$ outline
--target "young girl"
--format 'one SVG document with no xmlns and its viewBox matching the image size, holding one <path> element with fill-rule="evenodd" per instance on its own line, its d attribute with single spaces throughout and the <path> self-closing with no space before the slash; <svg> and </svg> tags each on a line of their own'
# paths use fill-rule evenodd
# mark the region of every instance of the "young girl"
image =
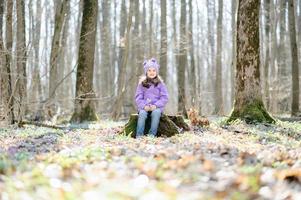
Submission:
<svg viewBox="0 0 301 200">
<path fill-rule="evenodd" d="M 158 75 L 159 71 L 159 63 L 153 58 L 149 60 L 145 60 L 143 64 L 145 77 L 144 75 L 140 80 L 136 90 L 135 99 L 138 109 L 139 114 L 138 116 L 138 120 L 136 132 L 136 139 L 144 135 L 145 123 L 149 113 L 151 117 L 151 127 L 148 134 L 152 136 L 156 136 L 161 114 L 163 111 L 165 106 L 168 101 L 168 93 L 165 85 L 162 80 Z"/>
</svg>

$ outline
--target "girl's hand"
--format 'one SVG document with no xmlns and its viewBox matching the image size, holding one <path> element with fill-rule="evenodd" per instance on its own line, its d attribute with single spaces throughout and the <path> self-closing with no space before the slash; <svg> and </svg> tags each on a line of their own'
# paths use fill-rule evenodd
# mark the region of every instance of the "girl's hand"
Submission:
<svg viewBox="0 0 301 200">
<path fill-rule="evenodd" d="M 146 111 L 150 111 L 151 109 L 151 107 L 147 105 L 147 106 L 144 107 L 145 112 Z"/>
<path fill-rule="evenodd" d="M 155 110 L 157 108 L 156 105 L 151 105 L 150 108 L 151 111 Z"/>
</svg>

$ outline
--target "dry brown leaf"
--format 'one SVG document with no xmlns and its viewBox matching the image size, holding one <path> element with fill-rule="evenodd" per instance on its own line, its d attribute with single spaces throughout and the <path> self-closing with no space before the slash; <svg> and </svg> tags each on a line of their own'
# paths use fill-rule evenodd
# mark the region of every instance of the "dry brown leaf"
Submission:
<svg viewBox="0 0 301 200">
<path fill-rule="evenodd" d="M 203 127 L 205 126 L 209 126 L 209 121 L 208 119 L 204 117 L 200 117 L 198 111 L 196 109 L 190 108 L 187 112 L 189 120 L 191 121 L 191 125 L 194 126 L 199 126 Z"/>
<path fill-rule="evenodd" d="M 178 167 L 184 168 L 188 166 L 188 165 L 196 160 L 196 157 L 192 155 L 185 155 L 187 156 L 182 156 L 178 161 L 177 163 Z"/>
<path fill-rule="evenodd" d="M 283 170 L 282 170 L 275 172 L 275 176 L 280 180 L 295 181 L 297 181 L 301 183 L 301 169 L 285 169 Z"/>
<path fill-rule="evenodd" d="M 237 160 L 238 165 L 253 164 L 257 162 L 257 159 L 256 154 L 247 152 L 241 152 L 238 157 Z"/>
<path fill-rule="evenodd" d="M 215 169 L 214 164 L 211 160 L 204 160 L 203 165 L 203 169 L 207 171 L 213 171 Z"/>
</svg>

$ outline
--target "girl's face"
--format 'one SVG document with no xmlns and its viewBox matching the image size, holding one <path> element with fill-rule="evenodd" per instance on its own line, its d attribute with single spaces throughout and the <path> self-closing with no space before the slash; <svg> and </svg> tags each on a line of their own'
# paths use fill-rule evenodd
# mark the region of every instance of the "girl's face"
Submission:
<svg viewBox="0 0 301 200">
<path fill-rule="evenodd" d="M 155 78 L 157 75 L 156 69 L 154 67 L 150 67 L 147 71 L 147 77 L 151 78 Z"/>
</svg>

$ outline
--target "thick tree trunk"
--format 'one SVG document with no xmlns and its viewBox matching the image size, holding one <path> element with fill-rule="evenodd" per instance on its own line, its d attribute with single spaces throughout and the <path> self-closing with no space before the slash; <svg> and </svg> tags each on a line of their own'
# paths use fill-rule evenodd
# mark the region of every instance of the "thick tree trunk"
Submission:
<svg viewBox="0 0 301 200">
<path fill-rule="evenodd" d="M 17 73 L 16 84 L 17 98 L 15 104 L 16 102 L 17 108 L 17 121 L 21 121 L 25 114 L 27 107 L 27 89 L 26 68 L 26 51 L 25 30 L 25 12 L 24 1 L 16 1 L 17 19 L 17 48 L 16 46 L 17 52 Z"/>
<path fill-rule="evenodd" d="M 130 5 L 128 17 L 126 33 L 125 34 L 124 49 L 125 47 L 123 58 L 122 56 L 122 60 L 121 67 L 119 73 L 120 73 L 118 79 L 118 91 L 117 95 L 112 112 L 112 119 L 114 120 L 118 120 L 120 116 L 121 112 L 122 104 L 124 98 L 126 83 L 125 84 L 126 78 L 125 80 L 127 62 L 129 53 L 129 45 L 130 31 L 132 24 L 132 20 L 134 5 L 134 0 L 130 0 Z"/>
<path fill-rule="evenodd" d="M 161 0 L 161 23 L 160 28 L 161 34 L 161 38 L 160 57 L 160 74 L 163 78 L 165 81 L 167 74 L 167 19 L 166 21 L 167 13 L 167 9 L 166 0 Z"/>
<path fill-rule="evenodd" d="M 222 82 L 222 45 L 223 23 L 223 0 L 220 0 L 218 3 L 218 10 L 217 29 L 217 55 L 216 60 L 217 58 L 216 65 L 216 69 L 215 94 L 215 114 L 223 114 L 223 110 L 224 110 L 223 106 L 223 102 L 222 87 L 223 87 Z"/>
<path fill-rule="evenodd" d="M 297 26 L 298 38 L 298 45 L 299 55 L 301 55 L 301 4 L 301 0 L 297 0 L 298 5 L 297 6 L 298 15 L 296 17 L 297 21 L 297 25 L 296 23 Z M 299 58 L 299 63 L 301 63 L 301 56 Z"/>
<path fill-rule="evenodd" d="M 229 121 L 239 118 L 249 122 L 266 122 L 270 123 L 275 121 L 267 112 L 263 104 L 261 92 L 259 64 L 260 63 L 259 50 L 259 14 L 260 0 L 239 0 L 237 24 L 237 43 L 236 86 L 235 100 L 234 109 L 230 116 Z"/>
<path fill-rule="evenodd" d="M 178 85 L 178 112 L 182 114 L 186 117 L 187 117 L 186 101 L 185 88 L 185 74 L 187 62 L 187 49 L 186 24 L 186 4 L 185 0 L 181 0 L 181 7 L 180 28 L 180 39 L 179 54 L 178 58 L 179 60 L 177 69 Z"/>
<path fill-rule="evenodd" d="M 164 114 L 160 117 L 160 121 L 157 134 L 158 137 L 162 136 L 169 137 L 179 134 L 181 130 L 183 130 L 187 131 L 190 129 L 188 125 L 184 121 L 184 120 L 182 116 L 168 116 Z M 122 134 L 132 137 L 136 137 L 136 130 L 138 118 L 138 114 L 134 114 L 132 115 L 131 115 L 129 120 L 122 131 L 119 133 Z M 150 117 L 148 117 L 145 124 L 145 136 L 150 128 L 150 126 L 151 121 Z"/>
<path fill-rule="evenodd" d="M 94 0 L 83 0 L 83 13 L 81 30 L 80 41 L 78 62 L 76 84 L 76 89 L 75 110 L 71 119 L 71 122 L 96 121 L 97 117 L 95 111 L 95 104 L 92 98 L 95 98 L 95 94 L 93 90 L 93 80 L 94 64 L 95 42 L 97 23 L 97 18 L 98 2 Z"/>
<path fill-rule="evenodd" d="M 298 53 L 296 37 L 296 32 L 295 13 L 295 4 L 293 0 L 289 2 L 289 19 L 290 39 L 291 52 L 292 60 L 292 96 L 291 115 L 295 116 L 299 114 L 299 72 L 298 57 Z"/>
</svg>

